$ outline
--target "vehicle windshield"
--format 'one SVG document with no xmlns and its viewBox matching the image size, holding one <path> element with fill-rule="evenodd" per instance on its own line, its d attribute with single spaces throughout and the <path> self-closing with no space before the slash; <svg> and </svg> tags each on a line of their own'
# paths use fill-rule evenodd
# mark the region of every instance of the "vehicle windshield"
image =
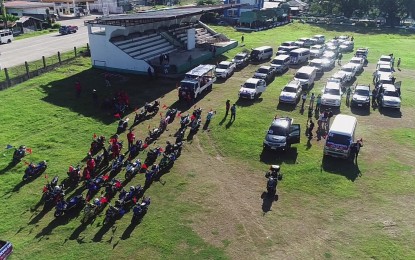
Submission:
<svg viewBox="0 0 415 260">
<path fill-rule="evenodd" d="M 283 64 L 283 60 L 274 60 L 273 59 L 272 64 L 278 65 L 282 65 Z"/>
<path fill-rule="evenodd" d="M 351 60 L 350 63 L 358 64 L 362 63 L 358 60 Z"/>
<path fill-rule="evenodd" d="M 312 51 L 314 50 L 318 51 L 322 48 L 313 46 L 309 49 Z"/>
<path fill-rule="evenodd" d="M 314 62 L 310 62 L 310 66 L 317 67 L 317 68 L 321 67 L 322 64 L 320 63 Z"/>
<path fill-rule="evenodd" d="M 193 89 L 195 85 L 194 83 L 186 82 L 181 82 L 181 89 L 184 90 L 189 90 Z"/>
<path fill-rule="evenodd" d="M 351 143 L 351 138 L 348 136 L 336 134 L 329 134 L 327 140 L 327 142 L 330 142 L 336 144 L 344 145 L 349 146 Z"/>
<path fill-rule="evenodd" d="M 395 97 L 399 97 L 399 94 L 395 91 L 384 91 L 384 95 L 387 96 Z"/>
<path fill-rule="evenodd" d="M 283 46 L 290 46 L 290 43 L 286 42 L 284 42 L 280 45 Z"/>
<path fill-rule="evenodd" d="M 352 67 L 345 67 L 341 69 L 343 70 L 341 71 L 349 72 L 353 72 L 353 71 Z"/>
<path fill-rule="evenodd" d="M 243 87 L 246 88 L 251 89 L 255 89 L 256 88 L 256 84 L 252 83 L 245 83 Z"/>
<path fill-rule="evenodd" d="M 285 51 L 289 48 L 286 48 L 289 46 L 281 46 L 277 49 L 280 51 Z"/>
<path fill-rule="evenodd" d="M 258 56 L 260 52 L 258 50 L 254 50 L 251 52 L 251 56 Z"/>
<path fill-rule="evenodd" d="M 230 66 L 223 64 L 219 64 L 217 67 L 217 68 L 222 69 L 226 69 Z"/>
<path fill-rule="evenodd" d="M 286 136 L 287 130 L 287 128 L 285 128 L 279 125 L 272 125 L 269 129 L 268 133 L 274 135 L 282 136 Z"/>
<path fill-rule="evenodd" d="M 257 73 L 266 74 L 268 73 L 268 69 L 263 68 L 259 68 L 257 71 Z"/>
<path fill-rule="evenodd" d="M 356 95 L 365 96 L 369 96 L 369 91 L 367 90 L 361 89 L 357 89 L 356 91 L 355 89 L 355 93 Z"/>
<path fill-rule="evenodd" d="M 338 89 L 326 88 L 324 92 L 324 94 L 336 95 L 340 95 L 340 90 Z"/>
<path fill-rule="evenodd" d="M 285 92 L 296 93 L 297 91 L 295 87 L 287 86 L 285 86 L 283 90 L 283 92 Z"/>
<path fill-rule="evenodd" d="M 233 58 L 236 60 L 240 60 L 244 59 L 244 56 L 242 55 L 237 55 Z"/>
<path fill-rule="evenodd" d="M 298 53 L 292 52 L 290 54 L 291 57 L 298 57 Z"/>
<path fill-rule="evenodd" d="M 378 71 L 383 72 L 392 72 L 391 68 L 386 67 L 382 67 L 378 69 L 380 70 Z"/>
<path fill-rule="evenodd" d="M 308 79 L 309 77 L 309 75 L 305 73 L 296 73 L 295 78 L 302 79 Z"/>
</svg>

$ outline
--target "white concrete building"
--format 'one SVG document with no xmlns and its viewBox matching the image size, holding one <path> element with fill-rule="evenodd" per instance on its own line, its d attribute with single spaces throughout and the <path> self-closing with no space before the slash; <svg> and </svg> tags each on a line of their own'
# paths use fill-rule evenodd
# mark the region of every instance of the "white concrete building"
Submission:
<svg viewBox="0 0 415 260">
<path fill-rule="evenodd" d="M 50 3 L 33 2 L 21 1 L 8 1 L 4 3 L 4 4 L 6 8 L 6 12 L 9 14 L 19 17 L 26 16 L 33 16 L 39 18 L 40 18 L 47 15 L 46 10 L 49 9 L 50 13 L 53 14 L 54 12 L 54 5 Z"/>
</svg>

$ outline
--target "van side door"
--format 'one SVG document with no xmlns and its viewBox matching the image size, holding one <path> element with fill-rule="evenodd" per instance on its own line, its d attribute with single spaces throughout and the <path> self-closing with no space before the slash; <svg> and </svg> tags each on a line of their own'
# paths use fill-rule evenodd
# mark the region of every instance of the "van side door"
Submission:
<svg viewBox="0 0 415 260">
<path fill-rule="evenodd" d="M 290 144 L 295 144 L 300 143 L 301 129 L 300 125 L 298 124 L 292 124 L 290 127 L 289 133 L 287 139 L 287 143 Z"/>
<path fill-rule="evenodd" d="M 259 82 L 258 80 L 257 87 L 257 93 L 261 93 L 265 91 L 266 89 L 266 84 L 265 80 L 260 80 Z"/>
</svg>

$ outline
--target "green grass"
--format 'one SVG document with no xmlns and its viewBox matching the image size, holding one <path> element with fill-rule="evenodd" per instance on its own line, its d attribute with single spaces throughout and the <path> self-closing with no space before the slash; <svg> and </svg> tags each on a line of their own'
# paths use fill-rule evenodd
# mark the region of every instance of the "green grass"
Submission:
<svg viewBox="0 0 415 260">
<path fill-rule="evenodd" d="M 18 36 L 14 37 L 14 40 L 19 40 L 34 37 L 42 35 L 49 34 L 56 32 L 58 32 L 58 29 L 47 29 L 45 30 L 37 31 L 29 33 L 25 33 Z"/>
<path fill-rule="evenodd" d="M 195 220 L 215 211 L 189 199 L 197 196 L 206 197 L 221 190 L 213 183 L 200 184 L 200 190 L 190 188 L 204 170 L 191 168 L 180 173 L 175 166 L 164 178 L 166 185 L 155 183 L 147 193 L 152 199 L 152 204 L 142 223 L 135 228 L 128 237 L 131 214 L 118 221 L 114 228 L 107 230 L 101 228 L 103 214 L 90 226 L 82 229 L 78 217 L 67 222 L 54 221 L 51 211 L 45 214 L 34 208 L 39 199 L 45 179 L 41 177 L 21 187 L 19 183 L 25 167 L 23 163 L 11 169 L 7 168 L 12 151 L 4 150 L 0 162 L 0 204 L 8 206 L 0 208 L 1 217 L 0 234 L 15 245 L 14 259 L 50 259 L 58 255 L 63 259 L 89 258 L 122 259 L 224 259 L 234 257 L 235 247 L 247 235 L 245 223 L 260 223 L 266 218 L 265 229 L 269 229 L 269 237 L 264 241 L 253 241 L 250 250 L 260 251 L 258 258 L 271 259 L 281 256 L 270 248 L 294 249 L 292 258 L 361 259 L 411 259 L 415 256 L 413 226 L 409 221 L 415 186 L 412 161 L 398 155 L 403 148 L 414 151 L 413 131 L 408 122 L 413 121 L 415 99 L 411 87 L 403 88 L 402 118 L 393 118 L 376 110 L 367 115 L 357 115 L 359 123 L 356 136 L 363 137 L 365 144 L 359 157 L 358 167 L 342 160 L 328 160 L 322 168 L 322 150 L 324 139 L 307 144 L 303 133 L 300 144 L 294 145 L 292 151 L 284 155 L 261 155 L 264 134 L 274 116 L 290 116 L 304 128 L 307 118 L 299 113 L 299 109 L 285 111 L 277 108 L 279 91 L 292 77 L 293 70 L 275 79 L 258 101 L 238 103 L 236 122 L 227 126 L 227 120 L 220 124 L 224 114 L 223 108 L 226 98 L 235 103 L 240 84 L 253 73 L 258 65 L 250 65 L 224 82 L 215 84 L 214 89 L 199 103 L 204 109 L 211 108 L 218 111 L 210 125 L 211 131 L 196 134 L 207 156 L 221 155 L 231 167 L 249 171 L 265 184 L 262 174 L 273 163 L 281 164 L 285 178 L 279 186 L 281 197 L 272 207 L 272 211 L 263 216 L 260 208 L 250 216 L 233 216 L 228 221 L 229 227 L 216 227 L 206 232 L 218 242 L 213 246 L 191 227 Z M 100 99 L 111 96 L 116 90 L 126 90 L 130 95 L 132 107 L 141 107 L 145 102 L 162 97 L 168 106 L 176 100 L 175 82 L 164 80 L 149 82 L 145 78 L 129 75 L 126 82 L 114 82 L 111 89 L 105 88 L 102 71 L 90 69 L 90 59 L 80 58 L 47 74 L 37 77 L 18 86 L 0 92 L 2 119 L 0 141 L 1 146 L 27 144 L 34 152 L 24 160 L 31 161 L 47 160 L 49 164 L 47 171 L 49 178 L 58 174 L 62 180 L 69 165 L 77 163 L 85 156 L 93 133 L 108 135 L 117 128 L 112 116 L 92 103 L 91 90 L 97 88 Z M 283 41 L 316 34 L 325 34 L 327 38 L 342 34 L 354 35 L 357 47 L 367 45 L 370 49 L 369 63 L 374 63 L 379 55 L 394 52 L 396 57 L 404 57 L 402 67 L 407 71 L 397 72 L 398 79 L 409 84 L 413 79 L 412 72 L 415 68 L 415 56 L 406 54 L 406 50 L 415 42 L 414 36 L 376 33 L 365 35 L 354 32 L 325 31 L 321 28 L 296 23 L 291 25 L 262 32 L 245 33 L 245 47 L 237 47 L 218 59 L 230 58 L 242 49 L 268 45 L 276 47 Z M 157 118 L 136 127 L 136 134 L 140 139 L 145 137 L 148 127 L 157 125 Z M 216 30 L 238 40 L 242 34 L 230 28 L 217 26 Z M 82 95 L 80 99 L 75 98 L 74 83 L 78 80 L 82 83 Z M 222 228 L 235 230 L 235 237 L 220 238 Z M 356 81 L 371 83 L 371 73 L 364 72 Z M 391 220 L 397 224 L 392 232 L 383 225 L 384 220 Z M 242 198 L 230 201 L 243 209 L 245 205 Z M 344 103 L 341 108 L 341 113 L 354 114 Z M 322 80 L 316 83 L 314 91 L 318 93 L 324 84 Z M 255 184 L 247 183 L 240 189 L 256 189 Z M 130 184 L 143 183 L 143 176 L 138 176 Z M 351 54 L 346 54 L 343 60 L 350 58 Z"/>
</svg>

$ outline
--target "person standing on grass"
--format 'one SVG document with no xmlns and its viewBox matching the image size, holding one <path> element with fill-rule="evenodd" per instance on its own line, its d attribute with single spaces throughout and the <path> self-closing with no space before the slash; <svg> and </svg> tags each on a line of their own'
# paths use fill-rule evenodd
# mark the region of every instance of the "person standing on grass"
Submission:
<svg viewBox="0 0 415 260">
<path fill-rule="evenodd" d="M 315 109 L 316 113 L 320 110 L 321 102 L 321 94 L 318 94 L 317 98 L 316 99 L 316 105 Z"/>
<path fill-rule="evenodd" d="M 312 121 L 311 120 L 313 116 L 313 111 L 312 107 L 309 107 L 308 112 L 308 121 Z"/>
<path fill-rule="evenodd" d="M 236 104 L 233 104 L 231 108 L 231 116 L 230 121 L 235 121 L 236 117 Z"/>
<path fill-rule="evenodd" d="M 397 68 L 400 69 L 401 59 L 402 58 L 398 58 L 397 64 Z"/>
<path fill-rule="evenodd" d="M 314 128 L 315 125 L 313 121 L 312 120 L 311 118 L 310 121 L 308 132 L 308 138 L 310 141 L 313 137 L 313 133 L 312 132 Z"/>
<path fill-rule="evenodd" d="M 78 99 L 81 95 L 81 85 L 79 81 L 76 81 L 75 86 L 76 93 L 76 97 L 78 97 Z"/>
<path fill-rule="evenodd" d="M 338 58 L 338 65 L 341 66 L 342 56 L 343 56 L 342 53 L 339 53 Z"/>
<path fill-rule="evenodd" d="M 304 109 L 304 105 L 306 101 L 307 97 L 307 93 L 305 92 L 303 92 L 302 97 L 301 95 L 302 101 L 301 109 L 303 110 Z"/>
<path fill-rule="evenodd" d="M 351 92 L 351 88 L 349 86 L 346 91 L 346 105 L 349 106 Z"/>
<path fill-rule="evenodd" d="M 360 152 L 360 148 L 363 147 L 363 141 L 361 137 L 357 142 L 351 144 L 351 157 L 353 161 L 357 164 L 357 160 L 359 152 Z"/>
<path fill-rule="evenodd" d="M 226 103 L 226 110 L 225 119 L 227 117 L 229 112 L 230 106 L 230 100 L 227 100 Z"/>
<path fill-rule="evenodd" d="M 313 92 L 310 97 L 310 104 L 309 105 L 310 109 L 313 109 L 314 105 L 315 95 Z"/>
<path fill-rule="evenodd" d="M 130 150 L 134 143 L 135 139 L 135 135 L 132 131 L 132 129 L 130 129 L 128 134 L 127 135 L 128 145 L 128 149 Z"/>
<path fill-rule="evenodd" d="M 244 43 L 244 35 L 242 35 L 241 38 L 241 43 Z"/>
</svg>

